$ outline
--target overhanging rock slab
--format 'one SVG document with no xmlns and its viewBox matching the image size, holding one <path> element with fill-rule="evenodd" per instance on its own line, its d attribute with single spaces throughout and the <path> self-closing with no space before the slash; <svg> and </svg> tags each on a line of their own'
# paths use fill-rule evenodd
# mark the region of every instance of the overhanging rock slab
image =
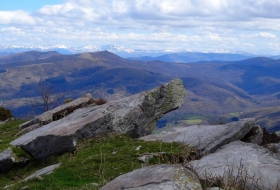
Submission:
<svg viewBox="0 0 280 190">
<path fill-rule="evenodd" d="M 20 147 L 39 160 L 45 160 L 52 155 L 74 150 L 76 145 L 77 139 L 89 138 L 111 134 L 127 134 L 134 138 L 136 138 L 147 135 L 152 133 L 157 120 L 166 113 L 176 109 L 183 104 L 183 101 L 186 91 L 181 80 L 177 79 L 152 90 L 143 92 L 126 98 L 111 102 L 98 106 L 90 106 L 76 110 L 74 112 L 63 118 L 36 129 L 18 138 L 9 144 Z"/>
</svg>

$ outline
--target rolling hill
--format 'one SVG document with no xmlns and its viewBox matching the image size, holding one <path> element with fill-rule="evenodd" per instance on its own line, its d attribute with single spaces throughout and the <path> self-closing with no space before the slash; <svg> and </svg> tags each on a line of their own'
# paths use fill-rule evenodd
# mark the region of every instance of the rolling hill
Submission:
<svg viewBox="0 0 280 190">
<path fill-rule="evenodd" d="M 28 104 L 30 104 L 30 99 L 39 95 L 36 89 L 38 82 L 43 80 L 55 86 L 56 92 L 62 92 L 66 98 L 75 98 L 86 93 L 90 93 L 95 97 L 102 97 L 108 100 L 118 99 L 133 94 L 156 87 L 174 78 L 181 78 L 186 86 L 188 92 L 185 100 L 185 104 L 178 110 L 173 113 L 173 116 L 184 115 L 217 115 L 234 112 L 241 112 L 266 106 L 280 106 L 280 75 L 278 71 L 280 70 L 280 61 L 262 57 L 256 58 L 252 58 L 240 61 L 209 61 L 198 64 L 188 63 L 177 63 L 158 61 L 146 61 L 125 59 L 107 51 L 69 55 L 65 55 L 54 52 L 36 52 L 32 51 L 23 53 L 5 56 L 0 58 L 0 97 L 3 105 L 12 109 L 17 116 L 23 113 L 28 113 Z"/>
<path fill-rule="evenodd" d="M 185 63 L 195 62 L 208 61 L 238 61 L 242 60 L 247 59 L 254 56 L 252 56 L 239 54 L 227 53 L 209 53 L 191 52 L 186 52 L 182 53 L 172 53 L 154 57 L 148 56 L 138 57 L 134 57 L 128 58 L 133 60 L 152 61 L 162 61 L 166 62 Z"/>
</svg>

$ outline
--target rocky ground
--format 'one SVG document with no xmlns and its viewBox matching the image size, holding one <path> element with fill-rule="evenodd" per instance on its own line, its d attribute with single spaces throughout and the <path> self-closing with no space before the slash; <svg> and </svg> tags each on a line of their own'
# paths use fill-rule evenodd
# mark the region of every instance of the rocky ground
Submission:
<svg viewBox="0 0 280 190">
<path fill-rule="evenodd" d="M 143 92 L 126 98 L 99 105 L 94 104 L 90 96 L 86 96 L 43 114 L 19 126 L 22 135 L 10 142 L 10 146 L 0 154 L 0 173 L 7 173 L 18 165 L 27 165 L 26 160 L 17 158 L 13 152 L 14 146 L 19 147 L 36 159 L 35 163 L 46 163 L 56 155 L 71 152 L 75 153 L 81 141 L 114 135 L 125 134 L 141 142 L 154 142 L 159 144 L 175 142 L 179 145 L 189 147 L 185 154 L 181 152 L 175 160 L 173 154 L 162 151 L 156 152 L 148 150 L 140 154 L 138 160 L 146 166 L 121 175 L 105 185 L 100 189 L 203 189 L 218 186 L 225 189 L 280 189 L 280 161 L 279 144 L 280 138 L 276 135 L 272 135 L 261 129 L 253 118 L 221 125 L 196 125 L 188 127 L 173 129 L 156 134 L 152 134 L 156 121 L 166 113 L 178 108 L 182 105 L 186 92 L 181 80 L 175 80 L 152 90 Z M 63 162 L 41 170 L 28 177 L 16 181 L 22 183 L 32 178 L 38 179 L 41 175 L 48 174 L 58 167 L 63 167 Z M 119 146 L 112 151 L 110 155 L 117 155 Z M 154 166 L 149 166 L 155 158 L 159 160 Z M 133 151 L 140 151 L 143 145 L 138 145 Z M 160 163 L 161 157 L 169 161 Z M 6 188 L 13 188 L 18 186 L 6 186 Z M 100 188 L 100 184 L 97 184 L 94 188 Z M 190 152 L 195 152 L 191 159 Z"/>
</svg>

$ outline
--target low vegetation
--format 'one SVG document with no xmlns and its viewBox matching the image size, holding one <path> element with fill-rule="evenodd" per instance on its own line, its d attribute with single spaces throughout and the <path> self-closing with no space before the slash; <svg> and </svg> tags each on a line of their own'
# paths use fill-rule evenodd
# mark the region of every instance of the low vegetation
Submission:
<svg viewBox="0 0 280 190">
<path fill-rule="evenodd" d="M 0 106 L 0 121 L 4 121 L 12 117 L 12 114 L 10 110 Z"/>
</svg>

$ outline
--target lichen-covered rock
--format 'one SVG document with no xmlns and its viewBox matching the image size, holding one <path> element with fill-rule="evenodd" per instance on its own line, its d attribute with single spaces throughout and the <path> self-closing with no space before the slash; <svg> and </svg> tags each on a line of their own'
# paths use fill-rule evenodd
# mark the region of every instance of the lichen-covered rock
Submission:
<svg viewBox="0 0 280 190">
<path fill-rule="evenodd" d="M 12 145 L 19 146 L 38 160 L 44 160 L 52 155 L 74 150 L 76 145 L 77 139 L 89 138 L 111 134 L 127 134 L 134 138 L 137 138 L 146 135 L 151 134 L 158 119 L 166 113 L 178 108 L 183 102 L 186 91 L 181 80 L 175 80 L 152 90 L 143 92 L 126 98 L 111 102 L 98 106 L 90 106 L 76 110 L 67 116 L 59 120 L 55 121 L 29 132 L 18 138 L 10 143 Z"/>
<path fill-rule="evenodd" d="M 12 167 L 14 163 L 15 159 L 13 156 L 13 152 L 11 148 L 9 148 L 7 149 L 1 153 L 0 154 L 0 173 L 8 173 Z"/>
<path fill-rule="evenodd" d="M 234 141 L 242 139 L 255 125 L 255 119 L 244 119 L 237 122 L 234 122 L 222 125 L 196 125 L 183 128 L 176 128 L 168 132 L 164 131 L 159 134 L 154 134 L 145 136 L 139 139 L 148 141 L 155 140 L 161 140 L 165 142 L 181 142 L 189 145 L 193 147 L 197 147 L 201 155 L 213 152 L 222 146 Z"/>
<path fill-rule="evenodd" d="M 113 190 L 111 189 L 118 190 L 153 190 L 157 189 L 168 190 L 202 190 L 202 188 L 198 178 L 194 173 L 180 165 L 155 165 L 153 166 L 146 167 L 139 169 L 135 170 L 126 174 L 121 175 L 101 188 L 100 190 Z"/>
<path fill-rule="evenodd" d="M 263 141 L 263 131 L 259 125 L 257 125 L 253 127 L 241 140 L 241 141 L 255 144 L 261 145 Z"/>
<path fill-rule="evenodd" d="M 280 185 L 280 160 L 279 156 L 273 153 L 267 149 L 256 144 L 242 142 L 240 141 L 236 141 L 224 146 L 220 149 L 213 153 L 206 156 L 199 160 L 193 161 L 190 164 L 194 169 L 201 179 L 208 179 L 219 178 L 225 181 L 230 180 L 235 180 L 235 182 L 239 181 L 243 187 L 244 184 L 248 190 L 254 190 L 259 189 L 272 190 L 279 189 Z"/>
<path fill-rule="evenodd" d="M 62 118 L 71 113 L 76 109 L 84 107 L 88 105 L 92 102 L 92 96 L 89 94 L 87 94 L 83 96 L 72 101 L 61 105 L 40 115 L 35 117 L 35 118 L 20 125 L 19 124 L 19 129 L 21 130 L 31 126 L 37 126 L 32 128 L 38 128 L 36 127 L 47 124 L 51 122 Z"/>
</svg>

